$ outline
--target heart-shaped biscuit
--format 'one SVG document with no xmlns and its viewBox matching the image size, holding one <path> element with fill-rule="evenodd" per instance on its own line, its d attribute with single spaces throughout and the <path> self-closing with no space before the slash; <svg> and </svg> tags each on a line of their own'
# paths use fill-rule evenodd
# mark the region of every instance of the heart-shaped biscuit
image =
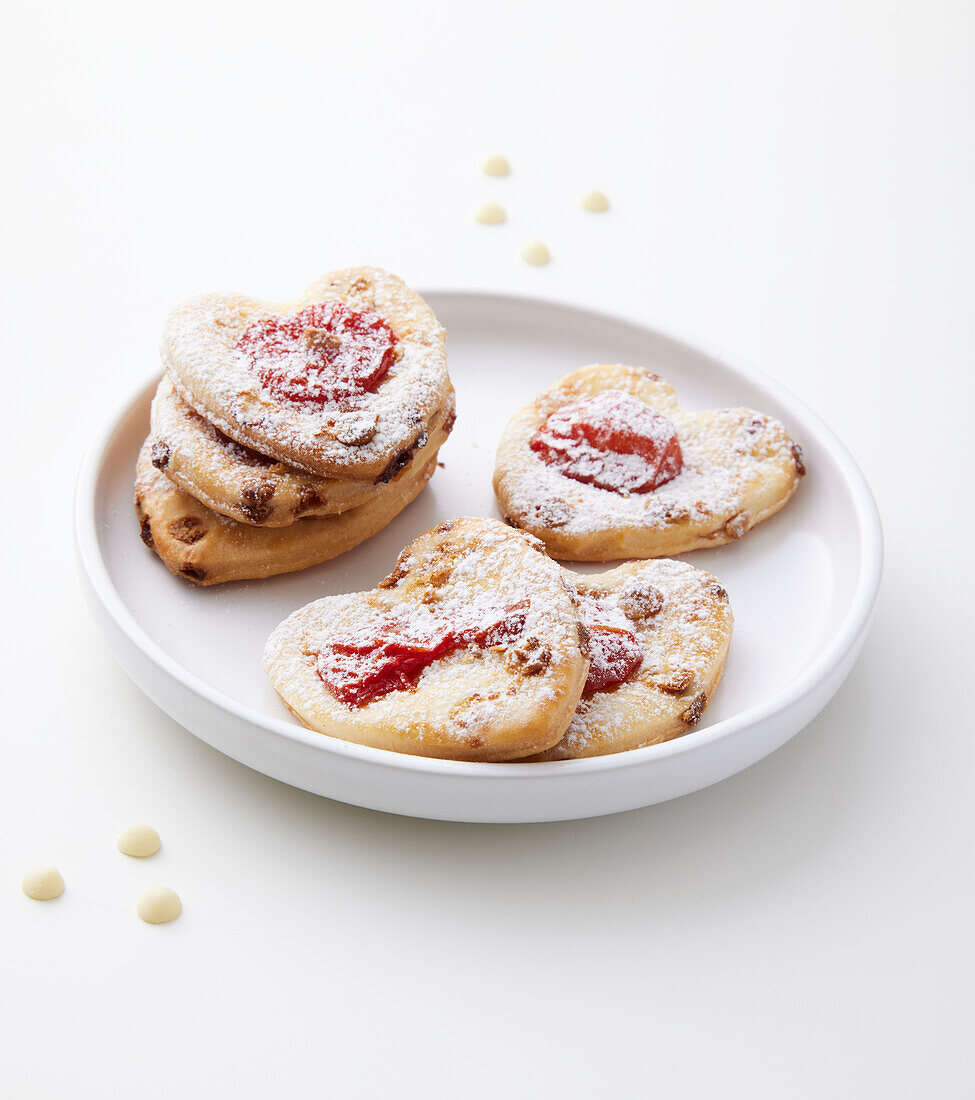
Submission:
<svg viewBox="0 0 975 1100">
<path fill-rule="evenodd" d="M 663 742 L 688 732 L 700 721 L 722 674 L 732 635 L 733 617 L 727 594 L 715 577 L 683 562 L 662 559 L 630 562 L 603 574 L 583 575 L 565 572 L 577 595 L 580 616 L 590 635 L 591 668 L 581 700 L 561 743 L 536 759 L 553 760 L 604 755 Z"/>
<path fill-rule="evenodd" d="M 318 476 L 366 481 L 380 476 L 396 456 L 411 446 L 446 400 L 449 392 L 444 330 L 426 303 L 399 278 L 376 268 L 361 267 L 326 275 L 293 301 L 279 304 L 235 294 L 206 294 L 180 305 L 166 319 L 161 350 L 163 363 L 182 399 L 226 436 L 258 452 Z"/>
<path fill-rule="evenodd" d="M 497 453 L 493 488 L 507 522 L 540 538 L 554 557 L 564 560 L 599 561 L 667 556 L 735 540 L 787 503 L 805 470 L 801 450 L 778 421 L 746 408 L 687 413 L 681 409 L 673 387 L 649 371 L 621 365 L 593 365 L 568 374 L 513 417 L 504 430 Z M 643 453 L 626 454 L 632 438 Z"/>
<path fill-rule="evenodd" d="M 135 501 L 143 541 L 158 554 L 170 572 L 204 586 L 238 580 L 259 579 L 307 568 L 349 551 L 387 526 L 393 518 L 419 495 L 436 469 L 436 455 L 447 434 L 436 428 L 428 440 L 377 495 L 339 514 L 298 519 L 287 527 L 269 527 L 240 523 L 216 512 L 176 486 L 154 465 L 152 438 L 146 440 L 140 452 L 136 466 Z"/>
<path fill-rule="evenodd" d="M 588 666 L 577 614 L 562 572 L 533 539 L 490 519 L 462 518 L 428 531 L 403 551 L 393 572 L 374 591 L 327 597 L 296 611 L 272 633 L 265 650 L 265 667 L 275 689 L 299 720 L 314 730 L 349 741 L 416 755 L 475 761 L 515 760 L 559 743 L 579 701 Z"/>
<path fill-rule="evenodd" d="M 435 413 L 413 445 L 395 457 L 385 471 L 375 480 L 363 481 L 318 477 L 259 454 L 228 438 L 180 399 L 168 375 L 163 376 L 152 403 L 150 423 L 152 461 L 175 485 L 217 513 L 242 523 L 270 527 L 285 527 L 304 517 L 338 515 L 375 497 L 428 441 L 433 434 L 449 434 L 454 418 L 454 400 L 452 386 L 448 391 L 447 404 Z"/>
</svg>

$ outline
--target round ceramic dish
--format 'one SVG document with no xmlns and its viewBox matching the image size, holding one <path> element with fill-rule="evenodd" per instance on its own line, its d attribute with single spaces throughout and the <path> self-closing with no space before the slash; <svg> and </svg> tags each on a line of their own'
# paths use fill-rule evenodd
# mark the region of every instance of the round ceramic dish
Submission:
<svg viewBox="0 0 975 1100">
<path fill-rule="evenodd" d="M 384 531 L 348 555 L 298 574 L 201 590 L 172 576 L 141 542 L 132 502 L 134 458 L 146 432 L 153 379 L 115 413 L 94 441 L 81 469 L 76 498 L 76 531 L 81 567 L 91 606 L 119 662 L 139 687 L 177 722 L 220 751 L 269 776 L 333 799 L 411 816 L 479 822 L 522 822 L 581 818 L 632 809 L 695 791 L 746 768 L 789 740 L 823 708 L 848 674 L 868 630 L 882 569 L 882 538 L 878 513 L 868 487 L 846 448 L 820 419 L 776 382 L 752 369 L 701 351 L 633 321 L 544 301 L 480 293 L 438 292 L 425 295 L 449 333 L 449 366 L 457 392 L 458 420 L 431 486 Z M 654 369 L 674 384 L 686 409 L 747 405 L 780 418 L 804 449 L 809 472 L 786 509 L 733 545 L 686 555 L 687 560 L 716 574 L 729 592 L 737 623 L 725 676 L 699 729 L 666 744 L 601 758 L 537 764 L 474 764 L 412 757 L 350 744 L 301 728 L 281 704 L 262 672 L 261 655 L 266 636 L 291 610 L 325 594 L 371 588 L 389 571 L 399 550 L 420 532 L 459 514 L 498 516 L 491 486 L 495 443 L 509 415 L 560 376 L 589 362 L 622 362 Z"/>
</svg>

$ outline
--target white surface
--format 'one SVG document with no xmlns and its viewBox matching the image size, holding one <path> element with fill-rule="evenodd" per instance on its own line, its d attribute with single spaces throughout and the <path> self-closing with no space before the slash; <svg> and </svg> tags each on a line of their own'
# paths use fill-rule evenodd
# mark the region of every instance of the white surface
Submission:
<svg viewBox="0 0 975 1100">
<path fill-rule="evenodd" d="M 966 2 L 685 3 L 452 6 L 422 2 L 408 5 L 18 5 L 4 20 L 0 365 L 4 383 L 5 732 L 0 742 L 0 1092 L 17 1097 L 323 1094 L 436 1096 L 899 1097 L 963 1095 L 970 1089 L 973 739 L 970 719 L 972 326 L 975 168 L 971 5 Z M 829 709 L 795 741 L 743 774 L 692 797 L 625 815 L 565 825 L 487 827 L 416 822 L 333 804 L 256 775 L 196 741 L 155 710 L 121 673 L 84 607 L 71 558 L 70 491 L 80 454 L 105 410 L 151 370 L 164 311 L 186 294 L 215 287 L 285 295 L 336 263 L 381 262 L 418 285 L 484 285 L 590 299 L 730 349 L 791 387 L 846 440 L 878 496 L 889 554 L 875 625 L 858 664 Z M 135 897 L 157 881 L 179 891 L 185 911 L 173 925 L 151 929 L 135 917 Z M 19 893 L 20 874 L 37 863 L 57 863 L 68 885 L 62 899 L 40 905 Z M 114 850 L 116 832 L 135 819 L 158 827 L 164 850 L 138 865 Z M 553 248 L 552 265 L 531 269 L 516 259 L 520 243 L 537 235 Z M 471 210 L 497 196 L 512 216 L 504 227 L 476 226 Z M 498 147 L 516 169 L 506 181 L 480 177 L 477 164 Z M 614 204 L 607 216 L 580 212 L 577 193 L 602 186 Z"/>
<path fill-rule="evenodd" d="M 427 494 L 356 552 L 298 574 L 204 590 L 174 580 L 136 536 L 131 472 L 145 436 L 156 378 L 109 418 L 84 460 L 76 497 L 76 529 L 80 561 L 95 614 L 125 671 L 171 718 L 235 760 L 308 791 L 370 808 L 446 820 L 501 823 L 566 820 L 628 810 L 690 793 L 738 772 L 785 743 L 825 706 L 850 670 L 872 615 L 882 566 L 882 540 L 874 500 L 848 453 L 829 428 L 782 387 L 748 368 L 727 363 L 628 321 L 591 311 L 522 297 L 456 292 L 424 294 L 449 334 L 451 373 L 459 409 L 457 427 L 438 457 L 444 468 Z M 371 589 L 391 570 L 401 549 L 423 531 L 462 514 L 500 516 L 491 487 L 496 442 L 510 416 L 574 365 L 601 359 L 651 368 L 673 384 L 686 410 L 747 406 L 778 418 L 801 443 L 810 472 L 790 506 L 737 543 L 684 557 L 715 573 L 728 590 L 735 616 L 734 640 L 723 681 L 698 728 L 670 743 L 607 758 L 528 765 L 474 764 L 416 758 L 343 742 L 304 730 L 280 702 L 260 666 L 267 635 L 294 610 L 324 595 Z"/>
</svg>

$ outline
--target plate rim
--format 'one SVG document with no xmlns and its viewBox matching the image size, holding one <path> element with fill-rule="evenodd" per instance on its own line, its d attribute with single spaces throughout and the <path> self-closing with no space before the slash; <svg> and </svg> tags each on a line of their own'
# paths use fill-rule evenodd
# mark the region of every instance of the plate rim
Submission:
<svg viewBox="0 0 975 1100">
<path fill-rule="evenodd" d="M 881 518 L 871 489 L 848 448 L 824 420 L 792 391 L 764 371 L 718 349 L 631 314 L 560 297 L 477 288 L 431 287 L 418 291 L 425 298 L 489 300 L 501 308 L 528 304 L 634 327 L 685 352 L 707 358 L 746 381 L 771 393 L 798 421 L 808 425 L 839 466 L 850 493 L 862 546 L 859 570 L 849 604 L 835 632 L 816 659 L 776 693 L 715 724 L 659 744 L 615 754 L 562 761 L 494 763 L 459 761 L 417 756 L 345 741 L 257 711 L 210 685 L 167 653 L 137 621 L 115 586 L 99 545 L 95 496 L 105 456 L 123 419 L 159 380 L 158 371 L 131 389 L 103 420 L 87 447 L 78 473 L 74 497 L 74 525 L 77 556 L 92 593 L 128 641 L 175 682 L 235 718 L 327 754 L 332 753 L 385 767 L 462 779 L 535 780 L 569 771 L 577 777 L 695 753 L 789 710 L 828 682 L 868 629 L 882 578 L 884 551 Z"/>
</svg>

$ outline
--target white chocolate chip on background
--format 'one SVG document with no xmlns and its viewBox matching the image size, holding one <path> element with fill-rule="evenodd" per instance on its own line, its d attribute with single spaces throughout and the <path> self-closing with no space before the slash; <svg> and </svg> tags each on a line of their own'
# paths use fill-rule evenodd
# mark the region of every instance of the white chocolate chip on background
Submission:
<svg viewBox="0 0 975 1100">
<path fill-rule="evenodd" d="M 21 886 L 25 895 L 35 900 L 44 901 L 55 899 L 64 892 L 65 884 L 62 875 L 56 867 L 48 865 L 43 865 L 28 870 L 22 877 Z"/>
<path fill-rule="evenodd" d="M 521 251 L 522 258 L 528 263 L 536 266 L 548 264 L 551 259 L 551 254 L 547 246 L 542 241 L 533 241 L 524 245 Z"/>
<path fill-rule="evenodd" d="M 486 225 L 495 225 L 504 223 L 507 219 L 506 211 L 498 202 L 488 202 L 481 205 L 475 213 L 475 219 L 478 223 Z"/>
<path fill-rule="evenodd" d="M 511 169 L 507 158 L 500 154 L 494 154 L 485 159 L 482 165 L 482 171 L 489 176 L 502 177 L 509 175 Z"/>
<path fill-rule="evenodd" d="M 155 854 L 160 850 L 161 844 L 160 838 L 156 830 L 147 824 L 134 824 L 124 829 L 119 835 L 116 842 L 119 852 L 134 858 L 146 858 Z"/>
<path fill-rule="evenodd" d="M 143 891 L 138 898 L 136 907 L 138 916 L 146 923 L 155 924 L 169 923 L 177 918 L 182 910 L 181 901 L 178 894 L 170 888 L 165 886 L 154 886 Z"/>
<path fill-rule="evenodd" d="M 609 208 L 609 201 L 605 193 L 597 189 L 590 189 L 584 193 L 581 199 L 581 204 L 583 209 L 590 212 L 606 212 Z"/>
</svg>

